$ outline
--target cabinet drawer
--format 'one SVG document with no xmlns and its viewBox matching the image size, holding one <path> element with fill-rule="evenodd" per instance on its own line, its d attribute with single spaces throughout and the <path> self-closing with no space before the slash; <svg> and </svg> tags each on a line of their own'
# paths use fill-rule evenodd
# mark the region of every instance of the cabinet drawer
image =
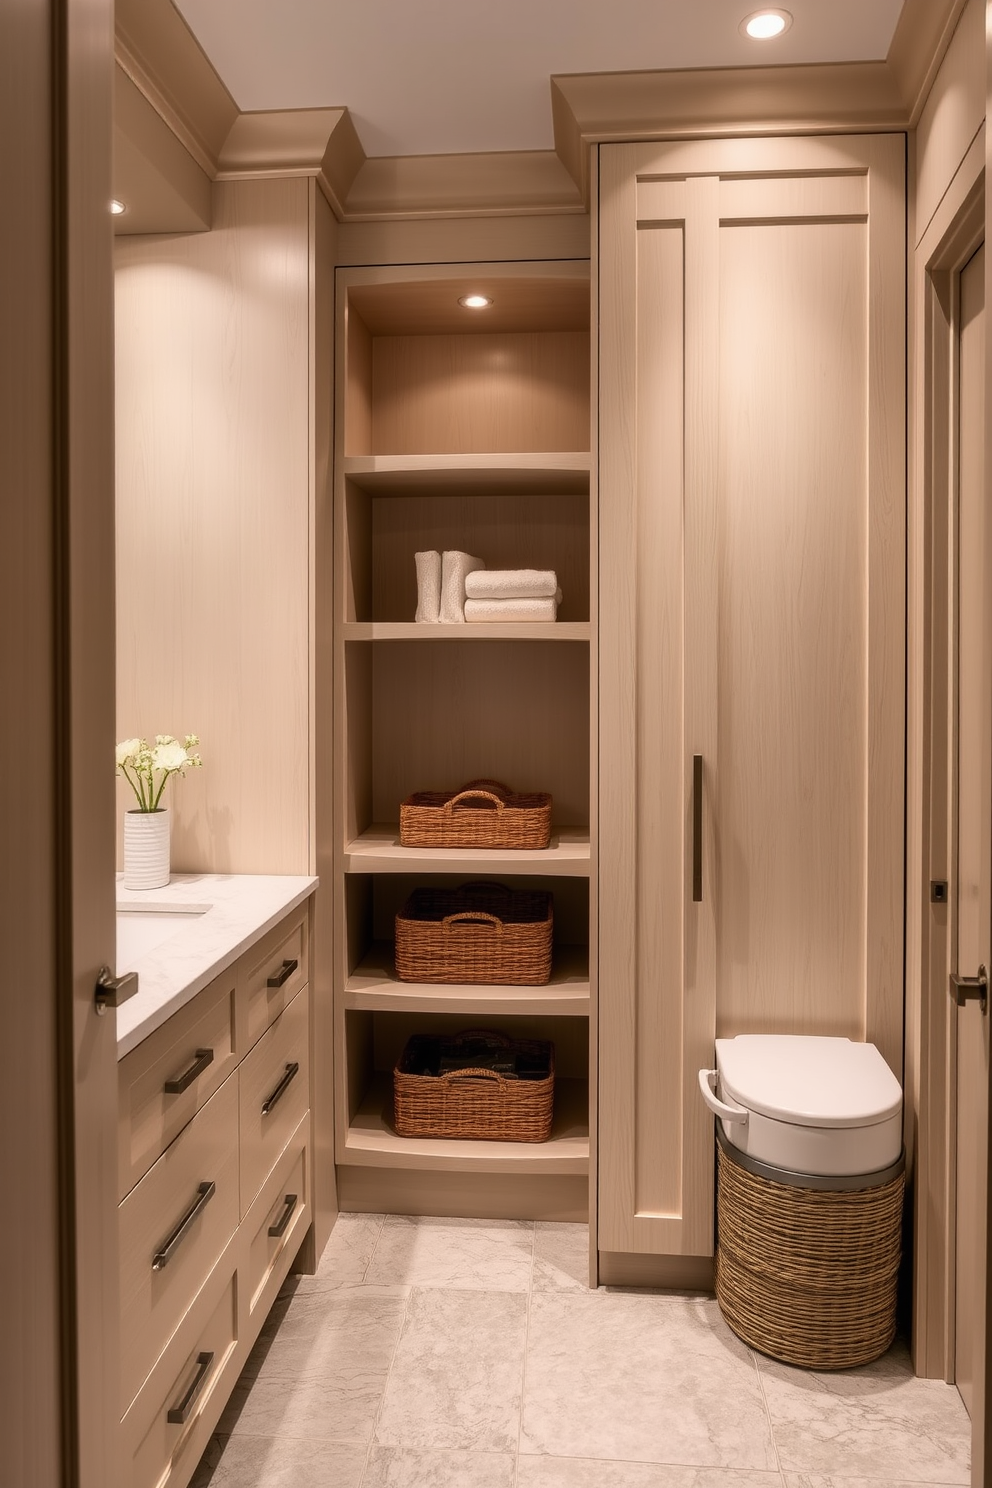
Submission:
<svg viewBox="0 0 992 1488">
<path fill-rule="evenodd" d="M 245 1215 L 286 1147 L 309 1108 L 309 991 L 305 987 L 263 1036 L 242 1063 L 240 1070 L 241 1216 Z"/>
<path fill-rule="evenodd" d="M 241 958 L 240 968 L 237 1044 L 240 1055 L 247 1053 L 265 1031 L 292 1001 L 309 979 L 309 944 L 307 910 L 305 906 L 286 918 Z"/>
<path fill-rule="evenodd" d="M 255 1318 L 263 1318 L 274 1299 L 311 1220 L 309 1118 L 307 1114 L 296 1130 L 285 1152 L 246 1216 L 242 1227 L 245 1234 L 244 1275 L 250 1334 L 256 1330 Z"/>
<path fill-rule="evenodd" d="M 122 1444 L 126 1488 L 165 1488 L 170 1482 L 185 1483 L 203 1452 L 225 1404 L 240 1361 L 234 1358 L 238 1342 L 238 1282 L 229 1265 L 205 1288 L 187 1327 L 176 1337 L 122 1422 Z"/>
<path fill-rule="evenodd" d="M 128 1407 L 237 1228 L 239 1216 L 238 1109 L 238 1076 L 234 1073 L 212 1097 L 121 1204 L 119 1214 L 121 1265 L 121 1380 L 122 1408 Z"/>
<path fill-rule="evenodd" d="M 231 967 L 118 1063 L 119 1157 L 119 1197 L 123 1198 L 229 1075 L 237 1062 L 234 1040 L 236 969 Z"/>
</svg>

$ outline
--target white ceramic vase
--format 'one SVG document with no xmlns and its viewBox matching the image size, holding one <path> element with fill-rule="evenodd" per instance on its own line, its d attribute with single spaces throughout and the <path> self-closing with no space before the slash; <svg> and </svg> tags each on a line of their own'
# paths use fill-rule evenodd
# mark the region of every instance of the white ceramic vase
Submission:
<svg viewBox="0 0 992 1488">
<path fill-rule="evenodd" d="M 128 810 L 124 817 L 123 884 L 126 889 L 138 890 L 153 889 L 166 886 L 170 879 L 170 840 L 171 818 L 169 810 L 162 808 L 152 812 Z"/>
</svg>

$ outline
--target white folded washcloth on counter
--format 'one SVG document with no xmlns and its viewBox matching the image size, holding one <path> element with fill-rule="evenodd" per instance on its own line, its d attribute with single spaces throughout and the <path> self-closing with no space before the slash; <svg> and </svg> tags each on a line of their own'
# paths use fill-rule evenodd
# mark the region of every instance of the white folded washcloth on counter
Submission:
<svg viewBox="0 0 992 1488">
<path fill-rule="evenodd" d="M 416 552 L 415 557 L 418 593 L 418 602 L 415 619 L 417 623 L 438 623 L 440 618 L 441 578 L 442 561 L 440 553 L 435 550 Z"/>
<path fill-rule="evenodd" d="M 487 623 L 552 622 L 556 620 L 558 598 L 554 597 L 537 597 L 533 598 L 477 599 L 467 598 L 465 604 L 465 619 L 467 623 Z"/>
<path fill-rule="evenodd" d="M 556 573 L 548 570 L 518 569 L 514 570 L 483 570 L 470 574 L 466 580 L 466 596 L 473 599 L 508 598 L 553 598 L 558 587 Z"/>
<path fill-rule="evenodd" d="M 481 560 L 459 550 L 443 552 L 441 563 L 441 591 L 439 619 L 442 624 L 460 624 L 465 622 L 466 581 L 469 575 L 485 566 Z"/>
</svg>

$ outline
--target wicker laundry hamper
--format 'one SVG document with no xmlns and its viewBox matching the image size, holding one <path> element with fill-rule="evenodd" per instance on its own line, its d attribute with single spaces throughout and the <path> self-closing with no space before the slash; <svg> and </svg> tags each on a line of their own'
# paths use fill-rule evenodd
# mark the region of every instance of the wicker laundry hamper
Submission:
<svg viewBox="0 0 992 1488">
<path fill-rule="evenodd" d="M 734 1332 L 751 1347 L 782 1362 L 820 1370 L 837 1370 L 867 1363 L 885 1352 L 895 1335 L 896 1291 L 900 1263 L 904 1189 L 904 1158 L 879 1173 L 823 1178 L 791 1173 L 752 1159 L 728 1142 L 717 1123 L 718 1157 L 716 1291 L 722 1314 Z"/>
</svg>

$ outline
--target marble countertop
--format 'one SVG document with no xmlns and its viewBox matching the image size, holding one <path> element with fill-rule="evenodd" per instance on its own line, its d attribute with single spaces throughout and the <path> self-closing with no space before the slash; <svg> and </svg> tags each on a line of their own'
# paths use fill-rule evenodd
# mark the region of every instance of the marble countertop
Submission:
<svg viewBox="0 0 992 1488">
<path fill-rule="evenodd" d="M 119 875 L 115 886 L 118 911 L 118 976 L 133 970 L 139 974 L 139 991 L 116 1010 L 119 1060 L 183 1006 L 287 914 L 312 894 L 319 880 L 303 876 L 174 874 L 167 887 L 155 890 L 126 890 Z M 151 927 L 152 946 L 121 956 L 122 933 L 138 929 L 139 925 Z M 177 915 L 173 929 L 169 922 L 170 914 Z"/>
</svg>

